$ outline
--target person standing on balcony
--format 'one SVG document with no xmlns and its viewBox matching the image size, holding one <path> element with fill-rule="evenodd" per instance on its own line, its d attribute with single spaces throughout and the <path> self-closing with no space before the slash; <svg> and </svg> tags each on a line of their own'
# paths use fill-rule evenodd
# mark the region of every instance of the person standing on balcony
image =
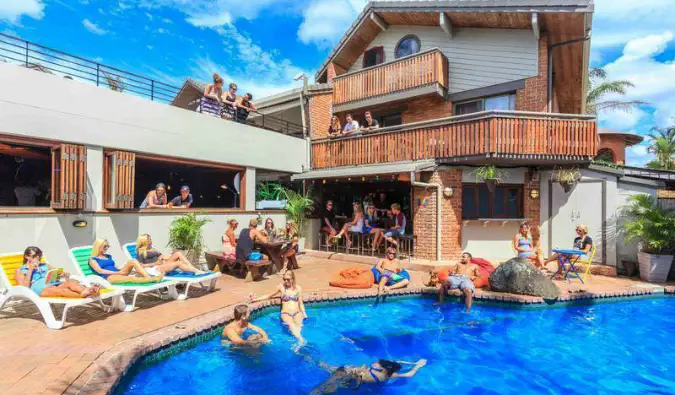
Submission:
<svg viewBox="0 0 675 395">
<path fill-rule="evenodd" d="M 346 118 L 346 122 L 344 127 L 342 131 L 342 135 L 351 135 L 351 134 L 359 132 L 359 125 L 357 121 L 353 120 L 352 115 L 347 113 Z"/>
<path fill-rule="evenodd" d="M 331 119 L 331 123 L 328 129 L 328 135 L 332 137 L 341 134 L 342 130 L 341 124 L 339 119 L 340 118 L 335 115 L 333 115 Z"/>
<path fill-rule="evenodd" d="M 241 123 L 245 123 L 250 111 L 255 111 L 257 110 L 253 103 L 251 102 L 252 98 L 252 93 L 246 93 L 246 94 L 238 98 L 235 103 L 237 108 L 236 113 L 236 120 Z"/>
<path fill-rule="evenodd" d="M 379 128 L 379 124 L 377 120 L 373 119 L 372 115 L 370 111 L 366 111 L 365 114 L 365 119 L 364 124 L 361 128 L 361 131 L 365 132 L 372 131 L 373 131 Z"/>
<path fill-rule="evenodd" d="M 158 183 L 155 188 L 155 189 L 149 192 L 148 193 L 143 201 L 140 206 L 140 208 L 169 208 L 169 205 L 167 203 L 166 186 L 162 183 Z"/>
<path fill-rule="evenodd" d="M 190 208 L 193 203 L 193 196 L 190 192 L 190 188 L 186 185 L 183 185 L 180 190 L 180 194 L 171 200 L 170 204 L 169 204 L 171 208 Z"/>
<path fill-rule="evenodd" d="M 223 84 L 223 80 L 217 73 L 213 73 L 213 83 L 206 86 L 204 93 L 204 97 L 220 102 L 222 101 L 223 92 L 222 89 Z"/>
<path fill-rule="evenodd" d="M 230 120 L 234 119 L 236 111 L 236 101 L 237 99 L 236 92 L 238 88 L 235 83 L 230 83 L 228 92 L 223 96 L 223 103 L 222 118 Z"/>
</svg>

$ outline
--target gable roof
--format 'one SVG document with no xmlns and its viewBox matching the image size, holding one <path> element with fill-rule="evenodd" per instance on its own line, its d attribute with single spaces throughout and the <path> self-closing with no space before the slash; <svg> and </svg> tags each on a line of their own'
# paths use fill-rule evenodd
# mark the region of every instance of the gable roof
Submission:
<svg viewBox="0 0 675 395">
<path fill-rule="evenodd" d="M 323 63 L 315 75 L 316 81 L 320 81 L 328 65 L 344 48 L 349 41 L 359 30 L 364 29 L 367 41 L 370 36 L 376 36 L 380 29 L 376 27 L 374 32 L 369 30 L 366 26 L 370 20 L 372 15 L 380 16 L 385 13 L 430 13 L 434 12 L 457 13 L 487 13 L 491 12 L 526 13 L 538 12 L 549 13 L 571 12 L 582 13 L 592 13 L 594 8 L 594 0 L 434 0 L 371 0 L 348 29 Z M 417 24 L 409 20 L 407 24 Z"/>
</svg>

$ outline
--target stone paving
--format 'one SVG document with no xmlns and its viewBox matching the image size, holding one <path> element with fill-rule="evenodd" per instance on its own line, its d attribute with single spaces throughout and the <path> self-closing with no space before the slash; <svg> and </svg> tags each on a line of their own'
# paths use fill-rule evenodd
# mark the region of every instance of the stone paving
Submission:
<svg viewBox="0 0 675 395">
<path fill-rule="evenodd" d="M 131 363 L 144 353 L 231 319 L 233 305 L 246 299 L 250 293 L 263 294 L 272 291 L 281 280 L 276 276 L 252 283 L 226 275 L 219 278 L 218 289 L 211 293 L 193 290 L 188 301 L 168 301 L 148 296 L 139 298 L 137 310 L 131 313 L 116 313 L 109 316 L 96 307 L 71 309 L 66 327 L 59 331 L 47 329 L 35 307 L 27 302 L 14 303 L 0 311 L 0 394 L 51 394 L 104 393 L 110 390 Z M 299 284 L 304 287 L 306 301 L 344 298 L 371 297 L 376 290 L 345 290 L 327 286 L 331 272 L 354 265 L 355 263 L 304 256 L 300 261 L 301 269 L 296 272 Z M 563 299 L 594 298 L 660 292 L 663 288 L 631 279 L 594 276 L 587 287 L 560 281 L 555 282 L 562 289 Z M 540 298 L 501 294 L 479 290 L 476 295 L 477 299 L 525 303 L 543 303 Z M 412 285 L 400 293 L 434 293 L 435 289 L 423 286 L 428 280 L 428 274 L 420 271 L 411 271 Z M 666 287 L 665 292 L 675 292 L 675 287 Z"/>
</svg>

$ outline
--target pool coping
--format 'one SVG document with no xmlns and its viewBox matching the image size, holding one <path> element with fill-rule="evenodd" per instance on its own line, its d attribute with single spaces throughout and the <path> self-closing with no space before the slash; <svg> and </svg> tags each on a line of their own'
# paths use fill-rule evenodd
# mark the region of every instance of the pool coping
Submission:
<svg viewBox="0 0 675 395">
<path fill-rule="evenodd" d="M 101 354 L 63 393 L 68 394 L 111 394 L 131 367 L 142 357 L 151 352 L 225 324 L 233 319 L 234 306 L 240 303 L 235 303 L 224 307 L 121 342 Z M 562 302 L 588 301 L 598 299 L 641 297 L 653 295 L 675 295 L 675 286 L 657 287 L 647 288 L 633 288 L 610 292 L 590 293 L 586 292 L 564 295 L 558 299 L 556 305 Z M 305 303 L 325 302 L 375 298 L 376 289 L 357 290 L 331 289 L 310 292 L 305 297 Z M 550 308 L 541 297 L 507 294 L 480 293 L 475 295 L 476 300 L 491 303 Z M 439 291 L 436 287 L 417 286 L 400 290 L 392 291 L 390 295 L 435 295 Z M 257 303 L 251 307 L 251 312 L 258 312 L 269 307 L 280 305 L 280 300 Z"/>
</svg>

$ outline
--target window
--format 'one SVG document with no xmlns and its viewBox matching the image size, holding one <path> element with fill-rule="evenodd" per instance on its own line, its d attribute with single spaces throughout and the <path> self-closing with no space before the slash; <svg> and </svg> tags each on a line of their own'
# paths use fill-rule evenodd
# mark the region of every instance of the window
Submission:
<svg viewBox="0 0 675 395">
<path fill-rule="evenodd" d="M 384 46 L 372 48 L 364 52 L 363 61 L 363 68 L 374 66 L 380 64 L 384 62 Z"/>
<path fill-rule="evenodd" d="M 463 184 L 462 197 L 462 219 L 469 219 L 496 218 L 522 218 L 523 214 L 523 188 L 519 185 L 498 185 L 493 193 L 490 192 L 485 184 Z"/>
<path fill-rule="evenodd" d="M 396 59 L 414 54 L 420 52 L 421 48 L 420 40 L 417 36 L 413 35 L 409 35 L 402 38 L 398 43 L 395 50 L 395 57 Z"/>
<path fill-rule="evenodd" d="M 514 93 L 507 94 L 483 98 L 473 100 L 461 103 L 455 104 L 455 115 L 463 115 L 482 111 L 499 110 L 516 110 L 516 94 Z"/>
<path fill-rule="evenodd" d="M 379 120 L 380 127 L 387 127 L 401 125 L 402 123 L 402 115 L 401 113 L 398 113 L 394 114 L 386 115 L 379 117 L 378 122 Z"/>
<path fill-rule="evenodd" d="M 83 146 L 40 141 L 39 140 L 9 137 L 0 139 L 0 207 L 51 207 L 55 209 L 85 209 L 86 181 L 86 148 Z"/>
</svg>

